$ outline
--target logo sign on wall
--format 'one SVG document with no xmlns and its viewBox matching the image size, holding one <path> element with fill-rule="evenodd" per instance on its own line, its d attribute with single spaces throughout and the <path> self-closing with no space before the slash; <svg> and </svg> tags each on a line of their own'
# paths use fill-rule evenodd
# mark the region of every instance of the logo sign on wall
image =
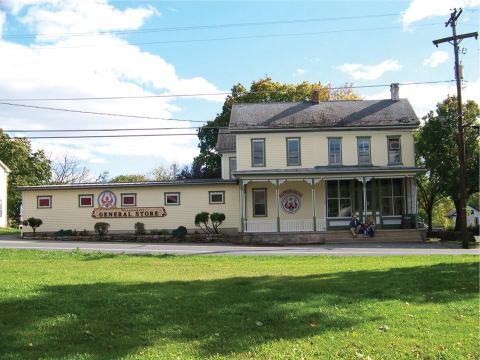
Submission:
<svg viewBox="0 0 480 360">
<path fill-rule="evenodd" d="M 290 214 L 296 213 L 300 208 L 301 204 L 301 200 L 302 194 L 299 192 L 295 190 L 290 189 L 283 191 L 280 195 L 280 201 L 282 209 L 287 213 Z"/>
<path fill-rule="evenodd" d="M 98 199 L 98 203 L 100 208 L 104 209 L 108 209 L 115 208 L 116 206 L 116 200 L 117 200 L 115 195 L 112 191 L 106 190 L 99 194 Z"/>
</svg>

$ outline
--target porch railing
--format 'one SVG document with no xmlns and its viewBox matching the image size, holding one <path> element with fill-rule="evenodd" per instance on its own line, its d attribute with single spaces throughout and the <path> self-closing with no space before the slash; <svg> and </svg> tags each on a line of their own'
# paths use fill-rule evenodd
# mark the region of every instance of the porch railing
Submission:
<svg viewBox="0 0 480 360">
<path fill-rule="evenodd" d="M 283 232 L 294 232 L 309 231 L 313 231 L 313 219 L 293 219 L 285 220 L 281 219 L 280 222 L 280 231 Z"/>
<path fill-rule="evenodd" d="M 245 231 L 248 232 L 277 232 L 277 221 L 275 220 L 248 220 L 246 221 L 245 222 Z"/>
</svg>

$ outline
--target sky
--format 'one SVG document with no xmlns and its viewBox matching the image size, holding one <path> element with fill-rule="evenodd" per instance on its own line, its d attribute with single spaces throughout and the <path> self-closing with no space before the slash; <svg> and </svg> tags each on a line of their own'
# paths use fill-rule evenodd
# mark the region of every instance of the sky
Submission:
<svg viewBox="0 0 480 360">
<path fill-rule="evenodd" d="M 36 129 L 99 129 L 103 128 L 194 127 L 214 118 L 221 110 L 225 95 L 181 97 L 153 97 L 130 99 L 44 100 L 51 99 L 221 93 L 229 91 L 234 84 L 241 83 L 248 87 L 251 82 L 266 76 L 283 83 L 316 82 L 338 86 L 348 83 L 361 86 L 453 80 L 453 46 L 445 42 L 436 49 L 431 40 L 451 36 L 451 29 L 444 26 L 453 7 L 464 8 L 458 24 L 458 33 L 478 32 L 480 0 L 335 1 L 230 1 L 20 0 L 0 0 L 0 128 L 17 131 L 9 134 L 36 136 L 21 131 Z M 172 136 L 161 137 L 66 139 L 32 139 L 34 149 L 43 149 L 53 159 L 66 155 L 77 158 L 96 174 L 107 171 L 112 175 L 146 173 L 160 165 L 189 164 L 198 153 L 197 136 Z M 409 99 L 420 118 L 449 94 L 456 94 L 454 82 L 400 86 L 400 97 Z M 464 85 L 463 98 L 480 102 L 479 57 L 479 42 L 470 37 L 461 43 Z M 355 89 L 356 93 L 365 99 L 390 98 L 388 86 Z M 128 115 L 137 117 L 123 117 L 60 111 L 9 105 L 4 103 Z M 190 129 L 164 131 L 164 133 L 195 133 Z"/>
</svg>

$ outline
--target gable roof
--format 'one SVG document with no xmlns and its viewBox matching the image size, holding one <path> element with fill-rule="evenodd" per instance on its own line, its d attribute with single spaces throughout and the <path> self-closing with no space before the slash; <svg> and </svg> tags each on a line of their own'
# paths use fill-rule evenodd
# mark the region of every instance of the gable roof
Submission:
<svg viewBox="0 0 480 360">
<path fill-rule="evenodd" d="M 216 148 L 218 152 L 235 152 L 236 150 L 236 139 L 235 135 L 231 133 L 228 129 L 220 129 L 218 135 L 217 141 Z"/>
<path fill-rule="evenodd" d="M 410 103 L 407 99 L 396 100 L 388 100 L 352 100 L 330 101 L 316 103 L 310 102 L 260 103 L 248 103 L 234 104 L 231 113 L 229 130 L 241 130 L 291 128 L 335 128 L 396 127 L 417 127 L 420 123 Z"/>
</svg>

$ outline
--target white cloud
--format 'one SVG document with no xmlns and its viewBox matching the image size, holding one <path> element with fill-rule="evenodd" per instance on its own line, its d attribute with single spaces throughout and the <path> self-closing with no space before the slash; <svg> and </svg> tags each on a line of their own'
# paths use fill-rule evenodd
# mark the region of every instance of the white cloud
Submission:
<svg viewBox="0 0 480 360">
<path fill-rule="evenodd" d="M 159 56 L 142 50 L 115 36 L 98 34 L 94 36 L 63 37 L 40 47 L 35 44 L 28 46 L 0 39 L 0 69 L 9 69 L 0 73 L 0 98 L 35 98 L 125 96 L 183 93 L 204 93 L 221 92 L 214 84 L 199 76 L 185 78 L 177 74 L 175 67 Z M 4 9 L 21 14 L 19 20 L 29 24 L 34 31 L 64 33 L 69 32 L 98 31 L 107 29 L 140 28 L 145 20 L 156 13 L 152 8 L 125 9 L 121 11 L 113 8 L 103 0 L 20 0 L 11 0 Z M 67 152 L 82 160 L 98 164 L 111 155 L 127 155 L 148 156 L 166 162 L 175 160 L 181 163 L 189 163 L 198 152 L 196 136 L 173 136 L 169 137 L 117 138 L 34 140 L 34 148 L 43 148 L 53 156 Z M 88 128 L 178 127 L 187 127 L 195 125 L 189 122 L 171 122 L 163 120 L 154 120 L 87 115 L 0 106 L 0 117 L 3 129 Z M 180 109 L 171 98 L 125 100 L 41 102 L 36 105 L 78 109 L 87 111 L 131 114 L 165 118 L 180 117 L 176 114 Z M 224 98 L 217 96 L 203 99 L 222 103 Z M 0 10 L 0 26 L 6 12 Z M 94 43 L 95 47 L 73 48 L 85 45 Z"/>
<path fill-rule="evenodd" d="M 337 67 L 341 71 L 349 74 L 356 80 L 374 80 L 380 78 L 385 72 L 390 71 L 396 71 L 401 69 L 401 66 L 397 60 L 388 59 L 376 65 L 351 64 L 347 63 Z"/>
<path fill-rule="evenodd" d="M 294 73 L 295 76 L 301 76 L 305 74 L 308 71 L 302 68 L 297 68 Z"/>
<path fill-rule="evenodd" d="M 456 95 L 456 87 L 454 83 L 450 84 L 430 84 L 412 85 L 400 86 L 400 97 L 408 99 L 412 105 L 418 117 L 420 118 L 427 114 L 431 110 L 435 110 L 436 104 L 444 100 L 449 95 Z M 462 100 L 465 102 L 469 100 L 473 100 L 480 104 L 480 81 L 466 83 L 462 93 Z M 390 99 L 390 92 L 388 89 L 374 95 L 364 96 L 365 99 Z"/>
<path fill-rule="evenodd" d="M 426 58 L 423 63 L 424 66 L 428 66 L 434 68 L 443 63 L 447 61 L 449 57 L 448 53 L 445 51 L 441 50 L 439 51 L 435 51 L 429 56 L 431 57 Z"/>
<path fill-rule="evenodd" d="M 412 0 L 408 7 L 402 14 L 402 22 L 405 27 L 407 27 L 415 22 L 428 18 L 438 16 L 448 16 L 453 8 L 474 8 L 480 6 L 480 0 Z"/>
</svg>

